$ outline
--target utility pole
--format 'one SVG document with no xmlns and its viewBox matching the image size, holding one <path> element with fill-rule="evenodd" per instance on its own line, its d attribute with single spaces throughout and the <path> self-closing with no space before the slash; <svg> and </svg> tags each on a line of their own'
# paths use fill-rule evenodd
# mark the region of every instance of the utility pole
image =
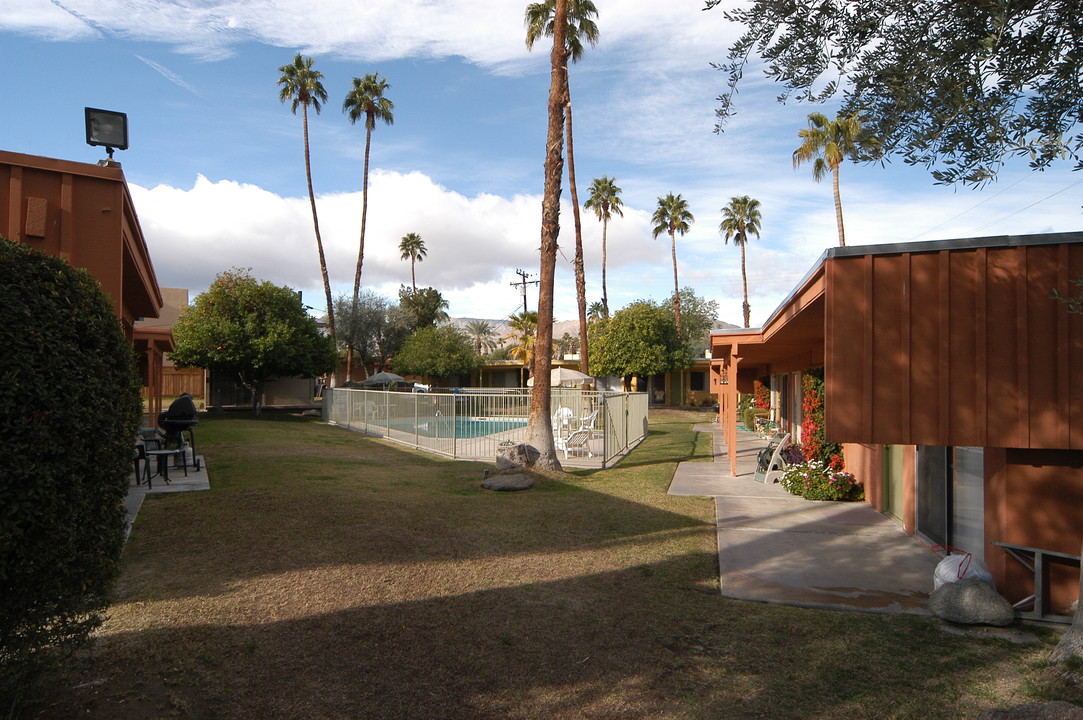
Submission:
<svg viewBox="0 0 1083 720">
<path fill-rule="evenodd" d="M 523 312 L 528 313 L 526 287 L 529 284 L 539 285 L 540 280 L 528 280 L 529 275 L 530 274 L 521 269 L 517 269 L 515 273 L 521 277 L 520 281 L 509 283 L 513 286 L 521 286 L 522 297 L 523 301 Z"/>
</svg>

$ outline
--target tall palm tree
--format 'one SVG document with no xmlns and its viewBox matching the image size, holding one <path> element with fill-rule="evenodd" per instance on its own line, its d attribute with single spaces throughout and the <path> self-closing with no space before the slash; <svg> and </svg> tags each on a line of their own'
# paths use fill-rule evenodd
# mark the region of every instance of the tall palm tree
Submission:
<svg viewBox="0 0 1083 720">
<path fill-rule="evenodd" d="M 478 355 L 482 355 L 491 352 L 496 349 L 497 345 L 492 325 L 488 322 L 483 320 L 475 320 L 467 323 L 465 328 L 466 333 L 473 343 L 475 351 Z"/>
<path fill-rule="evenodd" d="M 291 112 L 295 115 L 299 105 L 302 110 L 305 167 L 307 184 L 322 276 L 326 297 L 329 334 L 333 340 L 335 334 L 333 305 L 325 256 L 319 226 L 311 173 L 310 152 L 308 125 L 308 108 L 310 104 L 319 115 L 322 102 L 326 102 L 327 94 L 322 83 L 323 74 L 313 68 L 313 59 L 297 53 L 292 64 L 279 67 L 280 102 L 285 103 L 288 99 L 291 103 Z"/>
<path fill-rule="evenodd" d="M 722 209 L 723 219 L 719 227 L 727 244 L 732 236 L 735 245 L 740 247 L 741 253 L 741 264 L 743 291 L 743 307 L 744 327 L 748 328 L 750 324 L 750 306 L 748 300 L 748 292 L 746 268 L 746 245 L 749 235 L 754 235 L 759 239 L 761 218 L 760 201 L 746 196 L 732 197 L 730 203 Z"/>
<path fill-rule="evenodd" d="M 411 232 L 401 238 L 399 249 L 401 253 L 400 259 L 411 261 L 411 274 L 412 288 L 416 293 L 415 263 L 422 260 L 427 255 L 427 249 L 424 242 L 418 233 Z"/>
<path fill-rule="evenodd" d="M 808 127 L 797 131 L 803 143 L 793 152 L 793 165 L 795 169 L 812 159 L 814 179 L 819 182 L 828 171 L 832 174 L 834 199 L 840 246 L 846 246 L 839 185 L 839 168 L 844 159 L 860 160 L 873 159 L 880 154 L 880 140 L 864 130 L 858 115 L 838 116 L 832 121 L 819 111 L 808 114 Z"/>
<path fill-rule="evenodd" d="M 575 253 L 573 265 L 575 274 L 579 317 L 580 342 L 584 350 L 581 354 L 581 372 L 589 374 L 587 347 L 587 322 L 585 277 L 581 225 L 574 165 L 572 122 L 572 110 L 568 77 L 567 58 L 577 64 L 584 52 L 583 39 L 595 48 L 598 38 L 598 28 L 593 19 L 599 13 L 592 0 L 567 0 L 566 43 L 568 54 L 563 67 L 564 100 L 566 113 L 565 126 L 567 141 L 568 170 L 575 234 Z M 524 20 L 527 28 L 526 45 L 530 50 L 541 35 L 552 37 L 554 33 L 556 2 L 552 0 L 544 0 L 527 5 Z"/>
<path fill-rule="evenodd" d="M 347 113 L 352 125 L 357 123 L 363 117 L 365 121 L 366 133 L 363 178 L 363 203 L 358 257 L 355 272 L 353 296 L 355 303 L 359 293 L 364 251 L 368 198 L 368 184 L 371 136 L 378 120 L 392 126 L 394 103 L 382 94 L 390 87 L 386 80 L 377 74 L 367 74 L 362 78 L 353 78 L 352 86 L 343 103 L 343 112 Z"/>
<path fill-rule="evenodd" d="M 553 23 L 553 46 L 550 56 L 550 85 L 547 107 L 547 131 L 546 135 L 540 237 L 538 314 L 541 319 L 537 327 L 536 342 L 543 347 L 551 346 L 553 331 L 554 285 L 559 229 L 561 185 L 563 170 L 563 130 L 565 118 L 568 50 L 567 41 L 568 0 L 555 0 Z M 546 470 L 561 470 L 552 433 L 550 379 L 551 360 L 546 352 L 535 360 L 535 382 L 531 395 L 526 441 L 540 451 L 534 466 Z"/>
<path fill-rule="evenodd" d="M 688 204 L 679 193 L 676 197 L 671 193 L 658 199 L 658 206 L 652 217 L 651 221 L 655 226 L 652 231 L 653 237 L 657 238 L 660 234 L 668 233 L 671 239 L 671 247 L 675 289 L 673 301 L 675 320 L 678 337 L 682 337 L 681 331 L 680 296 L 678 281 L 675 238 L 676 232 L 685 235 L 694 221 L 694 217 L 688 209 Z"/>
<path fill-rule="evenodd" d="M 607 246 L 607 225 L 613 213 L 623 217 L 622 202 L 620 195 L 622 189 L 615 184 L 615 180 L 606 176 L 593 179 L 590 189 L 590 195 L 584 205 L 586 209 L 594 211 L 597 217 L 603 224 L 602 247 L 602 305 L 604 317 L 609 317 L 606 278 Z"/>
</svg>

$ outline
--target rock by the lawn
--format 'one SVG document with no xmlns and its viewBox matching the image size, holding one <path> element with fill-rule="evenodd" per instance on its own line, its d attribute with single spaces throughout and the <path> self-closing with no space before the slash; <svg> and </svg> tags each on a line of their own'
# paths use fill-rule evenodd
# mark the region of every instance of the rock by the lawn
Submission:
<svg viewBox="0 0 1083 720">
<path fill-rule="evenodd" d="M 959 581 L 946 583 L 934 591 L 930 596 L 928 607 L 933 614 L 942 619 L 961 624 L 981 624 L 1005 627 L 1014 621 L 1014 611 L 1010 604 L 986 581 L 974 579 L 965 579 Z"/>
<path fill-rule="evenodd" d="M 500 473 L 515 470 L 519 470 L 532 468 L 540 456 L 540 452 L 531 445 L 521 443 L 516 445 L 499 448 L 496 458 L 496 471 Z"/>
<path fill-rule="evenodd" d="M 534 481 L 531 477 L 521 474 L 507 474 L 505 475 L 497 475 L 487 478 L 482 482 L 481 487 L 485 489 L 499 491 L 515 491 L 528 490 L 534 486 Z"/>
<path fill-rule="evenodd" d="M 1006 709 L 995 709 L 987 710 L 978 715 L 976 720 L 1083 720 L 1083 708 L 1063 701 L 1055 701 L 1044 703 L 1022 705 Z"/>
</svg>

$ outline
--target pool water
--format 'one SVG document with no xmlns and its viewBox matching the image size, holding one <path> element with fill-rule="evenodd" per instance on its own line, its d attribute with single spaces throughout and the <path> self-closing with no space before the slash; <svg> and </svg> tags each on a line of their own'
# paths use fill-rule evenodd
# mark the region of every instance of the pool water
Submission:
<svg viewBox="0 0 1083 720">
<path fill-rule="evenodd" d="M 427 437 L 454 437 L 462 439 L 478 438 L 506 431 L 522 428 L 527 425 L 527 420 L 523 418 L 483 418 L 463 417 L 447 418 L 437 417 L 418 421 L 417 433 Z M 413 431 L 412 423 L 408 430 Z"/>
</svg>

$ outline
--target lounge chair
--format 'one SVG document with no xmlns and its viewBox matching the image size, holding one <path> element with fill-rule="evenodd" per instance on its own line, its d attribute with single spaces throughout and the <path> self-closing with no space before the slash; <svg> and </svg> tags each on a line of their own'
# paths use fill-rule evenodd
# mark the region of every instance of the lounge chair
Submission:
<svg viewBox="0 0 1083 720">
<path fill-rule="evenodd" d="M 571 451 L 577 450 L 581 452 L 585 449 L 589 457 L 593 457 L 593 453 L 589 445 L 591 438 L 591 430 L 581 429 L 573 432 L 566 438 L 559 437 L 555 438 L 555 445 L 558 450 L 562 450 L 567 460 Z"/>
<path fill-rule="evenodd" d="M 778 481 L 785 472 L 788 465 L 782 456 L 782 452 L 788 443 L 791 434 L 775 433 L 766 447 L 760 450 L 757 456 L 757 465 L 754 477 L 755 481 L 770 484 Z"/>
</svg>

